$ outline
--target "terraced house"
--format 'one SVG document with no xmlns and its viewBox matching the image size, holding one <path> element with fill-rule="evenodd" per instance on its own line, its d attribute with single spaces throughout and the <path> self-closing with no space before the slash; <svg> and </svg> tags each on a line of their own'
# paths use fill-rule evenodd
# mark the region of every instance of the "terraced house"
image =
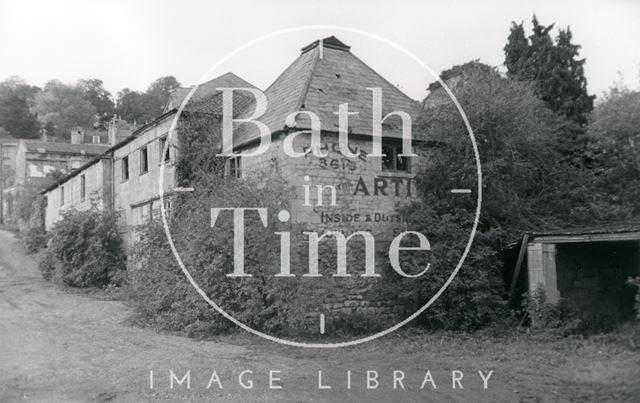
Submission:
<svg viewBox="0 0 640 403">
<path fill-rule="evenodd" d="M 154 120 L 135 130 L 132 134 L 118 142 L 90 160 L 73 172 L 45 189 L 44 194 L 46 198 L 45 219 L 45 227 L 48 231 L 62 216 L 63 212 L 69 209 L 86 210 L 94 206 L 100 209 L 114 209 L 121 212 L 121 229 L 126 241 L 131 241 L 132 233 L 130 229 L 158 216 L 160 210 L 159 199 L 159 185 L 160 166 L 164 164 L 164 189 L 169 205 L 175 182 L 175 167 L 177 148 L 174 139 L 167 149 L 167 153 L 163 153 L 171 125 L 181 103 L 190 89 L 181 89 L 174 94 L 162 114 Z M 201 85 L 196 98 L 204 98 L 219 95 L 214 89 L 218 87 L 254 87 L 233 74 L 229 73 Z"/>
</svg>

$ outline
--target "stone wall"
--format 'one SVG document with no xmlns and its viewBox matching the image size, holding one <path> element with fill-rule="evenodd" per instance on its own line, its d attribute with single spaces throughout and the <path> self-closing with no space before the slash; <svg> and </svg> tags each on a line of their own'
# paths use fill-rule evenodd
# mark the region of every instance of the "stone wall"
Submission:
<svg viewBox="0 0 640 403">
<path fill-rule="evenodd" d="M 427 163 L 423 157 L 412 158 L 410 171 L 404 172 L 382 170 L 381 157 L 371 157 L 372 145 L 370 138 L 349 139 L 351 152 L 359 156 L 350 159 L 340 153 L 337 134 L 322 133 L 322 151 L 328 151 L 327 157 L 317 157 L 310 153 L 304 157 L 292 158 L 284 154 L 282 137 L 274 140 L 266 153 L 255 157 L 242 157 L 241 162 L 243 176 L 282 175 L 293 188 L 294 195 L 290 205 L 291 221 L 281 226 L 290 232 L 294 226 L 321 234 L 325 231 L 340 231 L 346 236 L 358 231 L 368 231 L 376 237 L 376 261 L 377 273 L 388 260 L 388 244 L 398 233 L 412 229 L 410 223 L 398 213 L 398 208 L 416 196 L 416 172 Z M 348 245 L 349 260 L 347 268 L 352 277 L 328 279 L 331 274 L 325 274 L 325 280 L 314 279 L 319 283 L 310 297 L 316 299 L 320 311 L 344 314 L 360 313 L 394 318 L 401 314 L 402 309 L 386 296 L 376 294 L 374 285 L 382 278 L 362 278 L 364 255 L 360 237 L 355 237 Z M 299 236 L 298 253 L 292 257 L 292 271 L 296 264 L 306 269 L 308 262 L 306 237 Z M 294 142 L 294 150 L 299 151 L 307 150 L 310 145 L 310 135 L 299 135 Z M 334 186 L 336 190 L 336 206 L 331 206 L 331 192 L 328 188 L 324 189 L 320 206 L 317 189 L 317 185 Z M 335 253 L 323 263 L 335 271 Z M 330 237 L 320 242 L 335 249 L 335 241 Z M 305 184 L 309 189 L 309 203 L 305 203 Z M 421 147 L 417 147 L 416 153 L 423 155 Z M 252 152 L 255 148 L 244 150 Z M 361 251 L 359 256 L 354 251 Z"/>
<path fill-rule="evenodd" d="M 130 228 L 143 223 L 146 220 L 158 215 L 160 209 L 159 198 L 159 188 L 160 170 L 162 159 L 161 138 L 167 137 L 174 116 L 170 115 L 140 134 L 132 141 L 114 151 L 114 205 L 121 215 L 121 224 L 126 242 L 131 242 Z M 176 147 L 170 146 L 170 161 L 165 164 L 163 186 L 164 192 L 170 192 L 175 184 L 175 173 Z M 145 146 L 147 150 L 148 162 L 148 171 L 142 172 L 141 168 L 141 151 Z M 128 180 L 123 174 L 123 160 L 126 156 L 128 160 L 129 174 Z M 177 140 L 172 136 L 169 143 L 177 145 Z"/>
<path fill-rule="evenodd" d="M 102 209 L 106 206 L 111 206 L 111 202 L 112 194 L 111 190 L 112 176 L 112 161 L 108 158 L 104 158 L 84 169 L 81 173 L 77 174 L 50 191 L 46 193 L 45 229 L 49 231 L 55 223 L 61 219 L 63 213 L 71 208 L 81 211 L 88 210 L 93 204 L 97 209 Z M 84 198 L 81 193 L 81 188 L 82 178 L 84 178 L 85 187 Z M 60 202 L 64 191 L 64 203 Z"/>
</svg>

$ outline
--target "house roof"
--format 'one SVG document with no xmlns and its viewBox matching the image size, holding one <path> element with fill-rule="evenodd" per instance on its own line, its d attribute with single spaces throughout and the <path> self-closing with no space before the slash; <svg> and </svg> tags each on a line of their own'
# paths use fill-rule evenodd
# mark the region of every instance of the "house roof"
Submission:
<svg viewBox="0 0 640 403">
<path fill-rule="evenodd" d="M 107 150 L 108 146 L 104 145 L 90 144 L 76 144 L 56 142 L 47 142 L 36 140 L 22 140 L 27 152 L 38 153 L 72 154 L 85 155 L 98 155 Z"/>
<path fill-rule="evenodd" d="M 93 147 L 100 147 L 103 151 L 77 169 L 72 171 L 67 175 L 59 179 L 43 189 L 40 193 L 44 194 L 48 192 L 69 180 L 104 158 L 110 158 L 115 150 L 120 148 L 133 141 L 140 134 L 146 130 L 157 125 L 164 120 L 172 117 L 178 110 L 174 108 L 164 113 L 152 121 L 142 126 L 136 130 L 128 137 L 116 144 L 111 146 L 105 145 L 96 145 Z"/>
<path fill-rule="evenodd" d="M 640 223 L 625 223 L 621 224 L 610 224 L 597 227 L 580 227 L 568 229 L 537 232 L 533 232 L 529 234 L 529 238 L 542 238 L 551 237 L 555 238 L 568 237 L 587 237 L 597 235 L 612 235 L 616 234 L 639 233 L 640 231 Z"/>
<path fill-rule="evenodd" d="M 208 112 L 215 113 L 221 113 L 222 109 L 222 92 L 217 90 L 219 88 L 257 88 L 251 84 L 233 73 L 229 72 L 199 85 L 189 101 L 192 105 L 206 102 L 206 108 Z M 166 112 L 179 107 L 192 89 L 194 87 L 178 88 L 174 93 L 172 93 L 164 111 Z M 243 110 L 253 98 L 248 96 L 234 97 L 234 110 Z"/>
<path fill-rule="evenodd" d="M 17 145 L 20 139 L 11 137 L 0 137 L 0 144 L 9 145 Z"/>
<path fill-rule="evenodd" d="M 566 239 L 567 241 L 574 240 L 578 241 L 579 239 L 590 240 L 606 239 L 609 236 L 613 238 L 617 235 L 621 235 L 623 239 L 627 234 L 635 239 L 640 239 L 640 222 L 632 223 L 613 223 L 603 224 L 599 226 L 583 227 L 577 227 L 540 231 L 530 231 L 523 234 L 527 239 L 528 244 L 532 241 L 557 240 L 561 240 Z M 521 244 L 522 239 L 508 243 L 503 249 L 511 249 L 517 247 Z"/>
<path fill-rule="evenodd" d="M 338 39 L 332 36 L 312 43 L 301 49 L 301 54 L 282 73 L 265 92 L 268 104 L 265 114 L 258 119 L 267 125 L 272 133 L 280 132 L 285 129 L 285 118 L 290 114 L 297 111 L 309 111 L 315 113 L 320 119 L 323 131 L 338 132 L 338 117 L 335 113 L 341 103 L 349 103 L 349 112 L 358 112 L 358 115 L 349 116 L 349 133 L 371 136 L 372 132 L 372 92 L 366 88 L 378 87 L 382 92 L 382 116 L 394 110 L 406 111 L 414 119 L 419 111 L 419 104 L 381 76 L 365 63 L 351 53 L 350 48 Z M 243 124 L 236 127 L 234 145 L 238 147 L 259 140 L 259 133 L 255 124 Z M 401 119 L 393 115 L 383 123 L 383 136 L 401 138 Z M 296 129 L 310 129 L 310 120 L 304 115 L 299 115 L 296 120 Z M 250 116 L 254 111 L 255 107 L 251 106 L 240 116 Z"/>
</svg>

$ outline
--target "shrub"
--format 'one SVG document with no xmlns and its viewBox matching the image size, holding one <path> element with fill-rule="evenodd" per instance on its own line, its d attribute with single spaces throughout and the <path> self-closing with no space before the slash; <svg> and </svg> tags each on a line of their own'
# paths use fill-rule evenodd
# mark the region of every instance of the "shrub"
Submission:
<svg viewBox="0 0 640 403">
<path fill-rule="evenodd" d="M 332 278 L 329 272 L 335 272 L 336 252 L 329 242 L 319 248 L 319 271 L 325 275 L 321 278 L 302 277 L 306 269 L 306 243 L 298 237 L 302 230 L 302 224 L 280 224 L 275 213 L 282 209 L 288 209 L 292 194 L 284 180 L 275 175 L 260 182 L 252 179 L 234 180 L 211 178 L 210 187 L 195 186 L 196 189 L 215 189 L 215 192 L 198 191 L 181 196 L 176 203 L 175 214 L 170 223 L 171 237 L 185 266 L 202 291 L 219 306 L 235 318 L 253 328 L 268 333 L 292 337 L 318 333 L 318 313 L 327 309 L 326 305 L 344 299 L 354 287 L 366 286 L 366 280 L 356 276 L 349 278 Z M 169 247 L 162 225 L 155 220 L 138 229 L 138 241 L 133 245 L 129 263 L 127 289 L 136 322 L 162 330 L 179 331 L 191 336 L 199 336 L 223 333 L 236 326 L 220 315 L 195 291 L 178 265 Z M 234 265 L 233 224 L 230 213 L 221 213 L 214 228 L 211 228 L 210 210 L 211 206 L 228 207 L 266 207 L 269 212 L 269 221 L 266 229 L 255 212 L 246 213 L 245 220 L 244 271 L 253 277 L 235 278 L 227 277 Z M 339 337 L 375 330 L 388 326 L 387 322 L 373 314 L 366 320 L 352 314 L 346 316 L 334 312 L 327 316 L 326 328 Z M 278 228 L 291 234 L 291 270 L 295 277 L 275 277 L 280 269 L 280 239 L 273 233 Z M 349 256 L 350 264 L 364 259 L 355 251 Z"/>
<path fill-rule="evenodd" d="M 619 318 L 611 315 L 611 311 L 607 309 L 598 310 L 592 309 L 586 311 L 573 305 L 571 301 L 566 299 L 560 299 L 557 303 L 553 304 L 547 302 L 543 287 L 538 287 L 535 291 L 527 294 L 523 301 L 523 309 L 529 316 L 531 329 L 537 332 L 545 332 L 564 336 L 573 335 L 592 335 L 610 331 L 616 328 L 620 322 Z"/>
<path fill-rule="evenodd" d="M 494 246 L 500 234 L 497 230 L 477 231 L 474 242 L 463 265 L 454 279 L 443 293 L 437 299 L 415 322 L 419 325 L 434 329 L 461 330 L 475 330 L 506 318 L 510 315 L 503 297 L 504 284 L 499 271 L 500 265 L 498 252 Z M 401 254 L 400 266 L 408 273 L 418 273 L 430 264 L 429 270 L 419 278 L 403 278 L 396 275 L 379 284 L 379 292 L 403 307 L 408 314 L 412 314 L 419 309 L 437 293 L 449 278 L 463 252 L 469 237 L 469 228 L 473 220 L 472 216 L 460 210 L 455 210 L 447 214 L 439 215 L 421 200 L 401 210 L 411 223 L 411 229 L 423 233 L 432 243 L 431 253 L 415 255 L 410 253 Z"/>
<path fill-rule="evenodd" d="M 86 211 L 71 210 L 64 213 L 62 219 L 52 228 L 50 244 L 40 262 L 40 268 L 44 278 L 65 285 L 73 287 L 103 287 L 110 284 L 120 285 L 125 277 L 126 267 L 126 258 L 121 237 L 118 231 L 118 217 L 115 212 L 101 211 L 94 208 Z"/>
<path fill-rule="evenodd" d="M 256 213 L 246 214 L 245 233 L 245 271 L 253 277 L 237 278 L 226 277 L 233 269 L 233 222 L 230 214 L 221 213 L 215 228 L 210 227 L 210 206 L 249 207 L 267 207 L 270 213 L 276 212 L 288 205 L 289 194 L 281 181 L 269 180 L 262 184 L 250 181 L 229 181 L 219 178 L 217 184 L 211 186 L 216 192 L 197 192 L 181 196 L 176 204 L 175 215 L 170 224 L 172 238 L 189 273 L 207 295 L 235 318 L 252 327 L 271 332 L 283 331 L 298 316 L 292 313 L 299 305 L 290 301 L 296 297 L 297 282 L 286 278 L 275 277 L 280 263 L 278 237 L 273 234 L 275 223 L 271 213 L 268 228 L 264 228 Z M 234 325 L 221 316 L 196 292 L 180 269 L 169 247 L 164 229 L 159 222 L 154 221 L 138 229 L 138 240 L 133 247 L 129 265 L 128 291 L 137 321 L 165 330 L 182 331 L 190 335 L 221 333 Z M 256 186 L 261 188 L 260 192 L 255 191 Z"/>
<path fill-rule="evenodd" d="M 41 248 L 45 247 L 48 240 L 48 236 L 44 228 L 40 226 L 30 227 L 27 232 L 23 240 L 27 253 L 33 254 L 38 252 Z"/>
</svg>

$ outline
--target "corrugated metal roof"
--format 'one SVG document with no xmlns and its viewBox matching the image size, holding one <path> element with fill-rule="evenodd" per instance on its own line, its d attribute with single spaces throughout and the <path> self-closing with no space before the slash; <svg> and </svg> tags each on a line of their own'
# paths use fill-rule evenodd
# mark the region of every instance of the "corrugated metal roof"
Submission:
<svg viewBox="0 0 640 403">
<path fill-rule="evenodd" d="M 640 231 L 640 223 L 621 223 L 617 224 L 614 223 L 610 224 L 604 224 L 600 226 L 580 227 L 576 227 L 568 229 L 552 230 L 548 231 L 534 232 L 529 233 L 529 237 L 559 236 L 576 236 L 585 235 L 608 234 L 615 234 L 632 232 L 636 232 Z"/>
</svg>

